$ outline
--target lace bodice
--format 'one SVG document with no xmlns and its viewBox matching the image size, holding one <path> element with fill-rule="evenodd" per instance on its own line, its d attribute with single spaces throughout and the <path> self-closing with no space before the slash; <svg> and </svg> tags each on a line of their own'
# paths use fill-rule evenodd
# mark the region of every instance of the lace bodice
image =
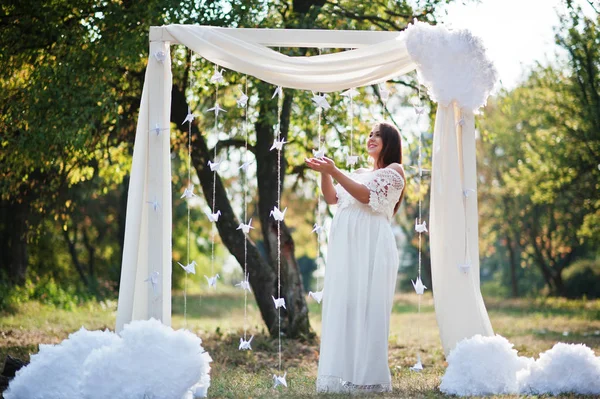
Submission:
<svg viewBox="0 0 600 399">
<path fill-rule="evenodd" d="M 399 199 L 405 184 L 404 179 L 397 171 L 391 168 L 383 168 L 373 171 L 368 171 L 360 170 L 352 172 L 348 176 L 354 180 L 366 186 L 370 191 L 370 196 L 368 206 L 374 211 L 385 215 L 389 221 L 392 218 L 395 206 Z M 350 205 L 368 205 L 361 203 L 349 194 L 339 183 L 335 185 L 336 194 L 338 199 L 338 211 Z"/>
</svg>

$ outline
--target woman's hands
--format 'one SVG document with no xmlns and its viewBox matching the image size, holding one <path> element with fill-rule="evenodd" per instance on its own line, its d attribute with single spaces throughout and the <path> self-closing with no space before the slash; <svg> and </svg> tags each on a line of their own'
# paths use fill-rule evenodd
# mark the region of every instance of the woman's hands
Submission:
<svg viewBox="0 0 600 399">
<path fill-rule="evenodd" d="M 307 166 L 314 170 L 318 172 L 327 174 L 332 175 L 337 169 L 333 160 L 325 157 L 321 158 L 305 158 L 305 162 Z"/>
</svg>

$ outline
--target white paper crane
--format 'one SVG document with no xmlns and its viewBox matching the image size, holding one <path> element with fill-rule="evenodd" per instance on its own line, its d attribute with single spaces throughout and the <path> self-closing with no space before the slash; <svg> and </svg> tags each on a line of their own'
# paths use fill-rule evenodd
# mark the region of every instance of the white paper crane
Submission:
<svg viewBox="0 0 600 399">
<path fill-rule="evenodd" d="M 166 53 L 162 51 L 159 51 L 154 53 L 154 56 L 158 62 L 163 63 L 166 59 Z"/>
<path fill-rule="evenodd" d="M 358 156 L 354 155 L 348 155 L 346 158 L 346 164 L 347 166 L 351 166 L 357 164 L 358 162 Z"/>
<path fill-rule="evenodd" d="M 277 309 L 281 307 L 282 307 L 285 309 L 287 309 L 285 305 L 285 298 L 277 298 L 277 299 L 272 296 L 276 310 Z"/>
<path fill-rule="evenodd" d="M 283 95 L 282 88 L 281 86 L 277 86 L 277 87 L 274 92 L 271 99 L 275 98 L 277 96 L 281 97 Z"/>
<path fill-rule="evenodd" d="M 209 277 L 205 275 L 209 288 L 212 287 L 216 289 L 217 285 L 217 279 L 221 277 L 219 275 L 218 273 L 211 277 Z"/>
<path fill-rule="evenodd" d="M 287 384 L 286 379 L 287 372 L 282 376 L 278 376 L 274 374 L 273 376 L 274 382 L 274 388 L 275 388 L 280 385 L 281 385 L 287 388 Z"/>
<path fill-rule="evenodd" d="M 161 274 L 157 271 L 154 271 L 146 280 L 145 278 L 144 282 L 148 282 L 151 284 L 154 294 L 157 294 L 158 280 L 159 274 Z"/>
<path fill-rule="evenodd" d="M 276 140 L 274 141 L 272 147 L 269 149 L 271 150 L 275 149 L 280 150 L 282 150 L 283 145 L 286 143 L 288 143 L 283 138 L 280 140 Z"/>
<path fill-rule="evenodd" d="M 424 114 L 425 109 L 426 108 L 422 106 L 418 106 L 414 105 L 413 107 L 417 115 L 421 115 Z"/>
<path fill-rule="evenodd" d="M 322 148 L 318 150 L 312 149 L 313 155 L 316 159 L 317 158 L 321 159 L 325 157 L 325 148 Z"/>
<path fill-rule="evenodd" d="M 244 162 L 241 166 L 239 166 L 238 170 L 241 169 L 243 169 L 246 173 L 248 169 L 248 168 L 252 162 L 253 161 L 246 161 L 248 162 Z"/>
<path fill-rule="evenodd" d="M 194 185 L 189 185 L 184 191 L 180 198 L 184 198 L 189 199 L 193 197 L 197 197 L 197 195 L 193 192 L 194 188 Z"/>
<path fill-rule="evenodd" d="M 456 126 L 458 127 L 459 126 L 464 126 L 465 124 L 464 116 L 459 119 L 460 120 L 456 122 Z"/>
<path fill-rule="evenodd" d="M 242 338 L 240 338 L 239 350 L 252 350 L 251 346 L 250 345 L 253 338 L 253 334 L 250 339 L 247 341 Z"/>
<path fill-rule="evenodd" d="M 422 283 L 422 281 L 420 277 L 418 277 L 416 281 L 416 284 L 415 282 L 411 280 L 412 283 L 416 293 L 419 295 L 423 295 L 424 294 L 424 290 L 428 288 Z"/>
<path fill-rule="evenodd" d="M 218 67 L 215 67 L 215 71 L 213 75 L 211 76 L 210 81 L 212 83 L 222 83 L 224 80 L 223 76 L 223 72 L 224 70 L 222 69 L 219 71 Z"/>
<path fill-rule="evenodd" d="M 219 113 L 222 112 L 227 112 L 225 109 L 221 108 L 219 104 L 217 102 L 214 107 L 208 109 L 207 112 L 213 111 L 215 115 L 215 117 L 218 117 Z"/>
<path fill-rule="evenodd" d="M 315 223 L 313 226 L 313 230 L 310 232 L 317 232 L 317 234 L 320 234 L 323 230 L 323 226 L 318 225 L 318 223 Z"/>
<path fill-rule="evenodd" d="M 469 197 L 471 193 L 475 193 L 477 192 L 473 189 L 464 189 L 463 191 L 463 195 L 466 199 L 467 198 Z"/>
<path fill-rule="evenodd" d="M 248 292 L 252 292 L 251 289 L 249 282 L 249 274 L 246 274 L 245 279 L 240 282 L 240 283 L 234 285 L 237 287 L 239 287 L 243 289 L 243 290 L 247 290 Z"/>
<path fill-rule="evenodd" d="M 423 370 L 423 367 L 421 361 L 420 355 L 418 355 L 417 358 L 417 362 L 414 366 L 410 367 L 410 370 L 414 371 L 418 371 L 419 372 Z"/>
<path fill-rule="evenodd" d="M 418 224 L 417 221 L 418 220 L 416 217 L 415 222 L 415 231 L 419 233 L 428 232 L 426 225 L 426 221 L 423 221 L 422 224 Z"/>
<path fill-rule="evenodd" d="M 271 211 L 269 216 L 273 216 L 273 218 L 277 221 L 283 221 L 285 216 L 285 212 L 287 211 L 287 206 L 282 212 L 276 207 L 278 206 L 274 206 L 273 210 Z"/>
<path fill-rule="evenodd" d="M 213 163 L 210 159 L 207 164 L 210 167 L 211 171 L 218 171 L 221 163 L 220 161 L 214 162 Z"/>
<path fill-rule="evenodd" d="M 238 107 L 241 108 L 245 108 L 247 104 L 248 100 L 248 96 L 240 89 L 238 88 L 239 92 L 240 90 L 241 95 L 236 101 Z"/>
<path fill-rule="evenodd" d="M 255 228 L 251 226 L 252 220 L 252 218 L 251 217 L 247 224 L 241 223 L 240 224 L 236 230 L 242 230 L 244 234 L 249 234 L 250 230 Z"/>
<path fill-rule="evenodd" d="M 209 211 L 205 211 L 205 213 L 207 216 L 210 222 L 217 222 L 221 213 L 220 209 L 219 211 L 218 209 L 216 213 L 212 213 Z"/>
<path fill-rule="evenodd" d="M 187 265 L 184 265 L 178 262 L 179 265 L 185 270 L 187 274 L 195 274 L 195 268 L 197 264 L 195 261 L 193 261 Z"/>
<path fill-rule="evenodd" d="M 183 122 L 182 121 L 182 125 L 186 123 L 187 122 L 192 123 L 195 117 L 195 116 L 191 111 L 191 109 L 188 105 L 188 112 Z"/>
<path fill-rule="evenodd" d="M 467 262 L 463 263 L 459 263 L 458 266 L 460 271 L 466 274 L 470 270 L 471 266 L 470 262 Z"/>
<path fill-rule="evenodd" d="M 151 204 L 155 212 L 160 208 L 160 205 L 157 199 L 153 200 L 155 201 L 145 201 L 149 204 Z"/>
<path fill-rule="evenodd" d="M 379 84 L 378 86 L 381 99 L 385 104 L 388 100 L 390 95 L 390 91 L 386 88 L 385 83 L 382 88 L 382 84 Z"/>
<path fill-rule="evenodd" d="M 154 129 L 153 127 L 150 131 L 155 133 L 157 136 L 161 134 L 159 133 L 162 131 L 167 131 L 170 129 L 168 128 L 161 128 L 159 124 L 157 123 L 156 122 Z"/>
<path fill-rule="evenodd" d="M 326 98 L 326 94 L 318 95 L 313 92 L 313 95 L 312 100 L 316 105 L 324 110 L 327 110 L 331 108 L 331 107 Z"/>
<path fill-rule="evenodd" d="M 354 88 L 351 88 L 341 93 L 342 96 L 349 98 L 353 98 L 360 93 Z"/>
<path fill-rule="evenodd" d="M 309 296 L 313 298 L 315 300 L 320 304 L 322 300 L 323 294 L 323 290 L 315 292 L 309 291 Z"/>
</svg>

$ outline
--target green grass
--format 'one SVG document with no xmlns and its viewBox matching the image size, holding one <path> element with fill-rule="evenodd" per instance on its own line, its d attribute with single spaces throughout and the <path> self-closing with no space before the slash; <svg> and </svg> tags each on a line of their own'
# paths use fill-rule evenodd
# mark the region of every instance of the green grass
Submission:
<svg viewBox="0 0 600 399">
<path fill-rule="evenodd" d="M 259 398 L 286 397 L 316 397 L 315 386 L 318 358 L 318 342 L 282 341 L 282 369 L 286 371 L 289 388 L 278 392 L 273 390 L 271 377 L 278 367 L 278 341 L 268 336 L 252 297 L 248 298 L 247 316 L 244 324 L 244 293 L 225 287 L 220 287 L 218 292 L 187 295 L 187 321 L 183 314 L 184 305 L 183 296 L 179 293 L 173 297 L 173 328 L 186 327 L 201 337 L 205 348 L 213 358 L 209 396 L 228 398 L 246 397 Z M 558 341 L 577 343 L 584 343 L 600 355 L 600 300 L 530 299 L 507 300 L 496 298 L 485 298 L 495 332 L 509 339 L 522 356 L 538 357 L 539 353 L 549 349 Z M 392 371 L 394 390 L 390 395 L 372 395 L 372 397 L 440 398 L 445 396 L 437 390 L 446 365 L 440 342 L 431 295 L 424 295 L 421 305 L 421 314 L 417 313 L 417 296 L 410 294 L 399 294 L 396 298 L 391 320 L 389 364 Z M 2 359 L 7 353 L 28 361 L 30 353 L 36 353 L 39 343 L 57 343 L 82 326 L 88 329 L 114 329 L 116 302 L 106 304 L 90 303 L 71 311 L 62 310 L 35 302 L 21 304 L 13 314 L 0 314 L 0 355 Z M 253 351 L 237 351 L 239 340 L 245 324 L 249 334 L 254 334 Z M 309 304 L 312 328 L 320 334 L 320 306 L 311 300 Z M 425 370 L 421 373 L 410 372 L 409 367 L 414 364 L 417 349 L 421 351 Z M 317 395 L 324 398 L 336 398 L 342 395 Z"/>
</svg>

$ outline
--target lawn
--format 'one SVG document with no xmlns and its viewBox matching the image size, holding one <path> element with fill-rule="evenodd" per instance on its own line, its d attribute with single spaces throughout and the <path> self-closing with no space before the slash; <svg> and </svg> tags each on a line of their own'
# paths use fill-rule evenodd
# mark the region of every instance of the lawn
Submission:
<svg viewBox="0 0 600 399">
<path fill-rule="evenodd" d="M 186 327 L 203 338 L 205 348 L 213 358 L 209 397 L 301 397 L 314 396 L 318 357 L 318 341 L 311 342 L 283 341 L 282 370 L 287 371 L 288 388 L 278 393 L 272 389 L 272 375 L 278 367 L 277 341 L 266 334 L 256 305 L 249 299 L 247 323 L 248 333 L 255 335 L 252 345 L 253 351 L 238 351 L 239 338 L 244 328 L 244 299 L 242 292 L 220 287 L 218 292 L 187 295 L 187 318 L 183 314 L 183 296 L 178 292 L 173 299 L 173 328 Z M 557 342 L 584 343 L 600 355 L 600 300 L 528 299 L 509 300 L 494 298 L 485 298 L 495 332 L 509 339 L 522 356 L 536 357 L 539 353 L 551 348 Z M 415 294 L 398 294 L 392 315 L 389 362 L 393 377 L 394 391 L 388 395 L 372 395 L 376 397 L 436 398 L 444 397 L 437 388 L 446 366 L 439 338 L 431 294 L 424 295 L 420 315 L 417 311 L 417 299 Z M 29 360 L 29 353 L 36 353 L 39 343 L 57 343 L 82 326 L 88 329 L 114 329 L 116 302 L 86 304 L 71 312 L 33 302 L 20 305 L 13 314 L 0 314 L 0 355 L 3 360 L 6 354 Z M 310 299 L 311 325 L 318 335 L 320 331 L 320 306 Z M 420 350 L 425 370 L 419 374 L 408 369 L 415 363 L 417 350 Z M 318 395 L 334 398 L 340 395 Z"/>
</svg>

